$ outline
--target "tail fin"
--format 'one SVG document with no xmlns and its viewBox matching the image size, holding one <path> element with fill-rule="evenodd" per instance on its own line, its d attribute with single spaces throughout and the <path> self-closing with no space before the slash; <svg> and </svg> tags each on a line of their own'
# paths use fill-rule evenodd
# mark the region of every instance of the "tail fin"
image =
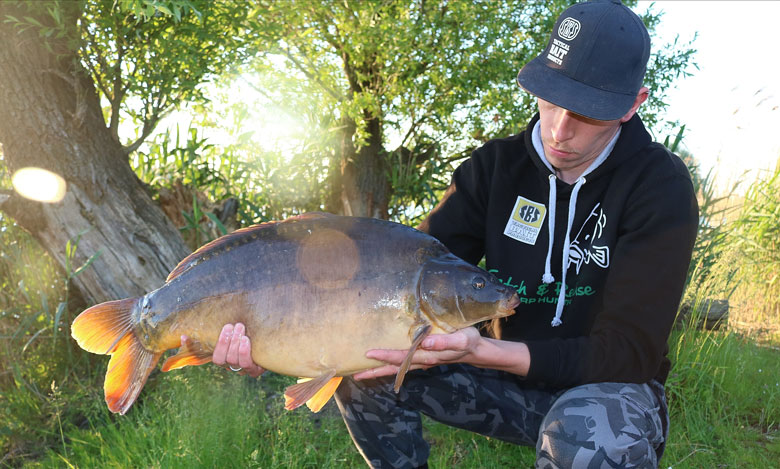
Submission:
<svg viewBox="0 0 780 469">
<path fill-rule="evenodd" d="M 151 372 L 156 365 L 162 353 L 157 353 L 145 349 L 135 335 L 132 327 L 131 312 L 139 298 L 132 298 L 98 304 L 84 311 L 74 320 L 71 331 L 73 337 L 83 349 L 93 353 L 111 355 L 104 383 L 105 399 L 109 409 L 116 413 L 125 414 L 136 399 Z"/>
</svg>

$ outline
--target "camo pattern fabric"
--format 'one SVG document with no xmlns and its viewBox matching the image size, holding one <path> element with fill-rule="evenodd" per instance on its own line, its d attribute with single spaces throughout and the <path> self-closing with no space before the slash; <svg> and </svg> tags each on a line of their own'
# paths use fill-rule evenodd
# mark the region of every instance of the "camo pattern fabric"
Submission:
<svg viewBox="0 0 780 469">
<path fill-rule="evenodd" d="M 345 378 L 337 390 L 336 400 L 353 441 L 371 468 L 414 468 L 425 464 L 429 455 L 429 446 L 422 436 L 421 413 L 445 424 L 520 445 L 537 447 L 537 468 L 655 468 L 662 453 L 668 424 L 663 387 L 655 381 L 647 384 L 605 383 L 589 384 L 558 392 L 551 392 L 527 384 L 515 375 L 495 370 L 477 368 L 467 365 L 447 365 L 408 373 L 399 394 L 393 393 L 393 378 L 359 381 Z"/>
</svg>

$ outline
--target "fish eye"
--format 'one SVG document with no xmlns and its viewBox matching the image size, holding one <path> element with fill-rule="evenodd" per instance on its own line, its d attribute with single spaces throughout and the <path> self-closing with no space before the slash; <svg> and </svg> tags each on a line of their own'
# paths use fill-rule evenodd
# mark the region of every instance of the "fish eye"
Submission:
<svg viewBox="0 0 780 469">
<path fill-rule="evenodd" d="M 481 277 L 478 276 L 473 278 L 472 283 L 473 288 L 478 289 L 478 290 L 484 288 L 485 284 L 485 279 Z"/>
</svg>

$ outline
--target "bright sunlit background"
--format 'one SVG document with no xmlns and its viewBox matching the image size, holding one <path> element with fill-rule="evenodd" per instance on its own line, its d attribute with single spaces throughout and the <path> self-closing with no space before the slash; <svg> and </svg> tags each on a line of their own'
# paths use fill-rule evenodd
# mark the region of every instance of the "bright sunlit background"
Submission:
<svg viewBox="0 0 780 469">
<path fill-rule="evenodd" d="M 687 44 L 696 34 L 694 59 L 699 69 L 691 68 L 692 76 L 678 81 L 676 87 L 668 91 L 666 119 L 678 121 L 686 126 L 683 145 L 699 162 L 704 173 L 712 169 L 716 177 L 716 187 L 724 191 L 740 178 L 744 182 L 753 181 L 759 170 L 774 169 L 780 155 L 780 67 L 776 46 L 776 19 L 780 17 L 780 1 L 640 1 L 635 11 L 640 14 L 649 9 L 664 13 L 657 29 L 656 46 L 672 42 L 678 35 L 680 44 Z M 265 149 L 279 149 L 283 153 L 306 133 L 304 124 L 289 113 L 274 107 L 264 97 L 241 80 L 237 80 L 223 105 L 239 102 L 245 105 L 245 113 L 232 131 L 212 129 L 204 131 L 210 142 L 219 145 L 227 145 L 239 135 L 251 132 L 256 143 Z M 187 109 L 174 113 L 162 123 L 187 128 L 189 121 Z M 661 142 L 666 135 L 659 132 L 654 136 Z M 222 108 L 224 123 L 229 113 Z"/>
<path fill-rule="evenodd" d="M 698 33 L 694 46 L 697 51 L 695 58 L 700 70 L 693 70 L 694 75 L 679 82 L 676 89 L 669 91 L 667 117 L 678 120 L 686 126 L 684 145 L 701 164 L 705 171 L 714 167 L 720 187 L 732 181 L 745 170 L 752 170 L 750 181 L 758 169 L 774 169 L 780 155 L 780 65 L 777 48 L 777 21 L 780 16 L 780 1 L 640 1 L 636 12 L 644 12 L 652 5 L 653 11 L 665 11 L 657 30 L 661 42 L 671 42 L 677 34 L 685 43 Z"/>
</svg>

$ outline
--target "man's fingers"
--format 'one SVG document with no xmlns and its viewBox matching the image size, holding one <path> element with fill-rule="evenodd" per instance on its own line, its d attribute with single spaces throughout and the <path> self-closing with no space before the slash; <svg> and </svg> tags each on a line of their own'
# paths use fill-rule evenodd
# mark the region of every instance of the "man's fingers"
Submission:
<svg viewBox="0 0 780 469">
<path fill-rule="evenodd" d="M 225 361 L 227 364 L 234 367 L 239 366 L 239 346 L 245 330 L 243 324 L 237 323 L 234 327 L 231 339 L 229 344 Z"/>
<path fill-rule="evenodd" d="M 387 365 L 357 373 L 351 377 L 356 380 L 371 379 L 386 376 L 390 376 L 395 375 L 398 371 L 400 367 L 393 365 Z"/>
<path fill-rule="evenodd" d="M 243 336 L 239 338 L 238 353 L 238 366 L 247 369 L 251 368 L 255 366 L 251 354 L 251 345 L 250 340 L 247 336 Z"/>
<path fill-rule="evenodd" d="M 421 347 L 423 349 L 433 351 L 438 351 L 451 350 L 458 351 L 463 350 L 467 347 L 469 338 L 467 330 L 463 329 L 449 334 L 438 335 L 432 335 L 428 337 L 422 342 Z"/>
<path fill-rule="evenodd" d="M 231 324 L 226 324 L 222 329 L 213 353 L 212 358 L 213 363 L 220 366 L 225 365 L 228 350 L 233 333 L 234 326 Z"/>
<path fill-rule="evenodd" d="M 407 355 L 409 351 L 402 350 L 380 349 L 369 350 L 366 354 L 366 357 L 391 364 L 399 365 L 403 362 Z"/>
</svg>

